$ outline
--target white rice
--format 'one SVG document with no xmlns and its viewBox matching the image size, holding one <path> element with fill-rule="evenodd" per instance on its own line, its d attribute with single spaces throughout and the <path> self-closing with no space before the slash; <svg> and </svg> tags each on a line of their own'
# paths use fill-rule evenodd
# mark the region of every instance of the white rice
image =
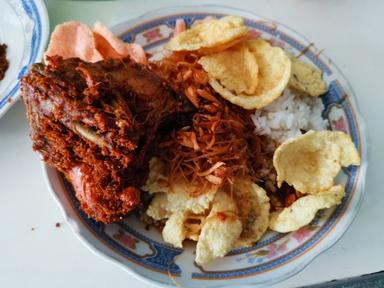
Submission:
<svg viewBox="0 0 384 288">
<path fill-rule="evenodd" d="M 325 130 L 329 124 L 327 120 L 322 117 L 322 113 L 324 106 L 320 97 L 313 97 L 305 95 L 301 95 L 291 90 L 286 89 L 281 97 L 268 106 L 256 111 L 254 115 L 252 115 L 252 119 L 256 127 L 256 133 L 263 135 L 268 135 L 276 141 L 281 142 L 289 138 L 297 136 L 302 134 L 301 130 L 307 131 L 310 130 Z"/>
</svg>

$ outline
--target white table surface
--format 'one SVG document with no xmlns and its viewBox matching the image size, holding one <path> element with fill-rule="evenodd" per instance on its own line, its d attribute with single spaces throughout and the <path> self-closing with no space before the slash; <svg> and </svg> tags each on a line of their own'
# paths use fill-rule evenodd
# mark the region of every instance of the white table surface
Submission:
<svg viewBox="0 0 384 288">
<path fill-rule="evenodd" d="M 384 0 L 361 1 L 343 0 L 281 0 L 239 1 L 219 0 L 210 3 L 238 6 L 283 23 L 300 32 L 316 43 L 319 48 L 325 48 L 325 52 L 342 70 L 350 81 L 357 95 L 362 113 L 365 117 L 370 136 L 369 159 L 366 194 L 360 213 L 350 228 L 338 243 L 317 258 L 299 274 L 273 287 L 293 287 L 384 270 L 384 192 L 382 187 L 384 178 L 384 97 L 383 93 L 384 77 L 384 40 L 382 30 L 384 26 Z M 140 281 L 113 264 L 96 256 L 82 245 L 64 221 L 60 209 L 49 193 L 45 185 L 38 155 L 32 152 L 24 106 L 19 101 L 0 121 L 0 228 L 0 287 L 93 287 L 130 287 L 147 288 L 152 287 Z M 91 23 L 99 19 L 109 26 L 156 8 L 184 3 L 193 4 L 201 1 L 155 1 L 142 0 L 114 2 L 79 2 L 47 1 L 52 27 L 59 22 L 75 19 Z M 55 227 L 56 222 L 62 223 L 60 228 Z"/>
</svg>

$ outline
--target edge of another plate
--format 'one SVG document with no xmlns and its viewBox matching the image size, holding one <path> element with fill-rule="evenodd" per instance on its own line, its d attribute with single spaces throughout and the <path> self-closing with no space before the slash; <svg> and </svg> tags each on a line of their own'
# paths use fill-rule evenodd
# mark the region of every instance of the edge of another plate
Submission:
<svg viewBox="0 0 384 288">
<path fill-rule="evenodd" d="M 25 75 L 29 70 L 30 65 L 37 62 L 42 60 L 42 57 L 48 40 L 50 28 L 49 19 L 47 9 L 44 0 L 20 0 L 20 5 L 22 5 L 25 13 L 32 13 L 28 15 L 29 19 L 34 12 L 37 17 L 37 24 L 41 26 L 40 42 L 38 44 L 38 49 L 34 57 L 29 52 L 28 57 L 30 57 L 27 65 L 20 70 L 17 79 L 14 79 L 11 85 L 5 92 L 6 95 L 0 99 L 0 118 L 15 104 L 20 97 L 20 81 L 21 77 Z M 36 39 L 31 41 L 37 41 Z"/>
</svg>

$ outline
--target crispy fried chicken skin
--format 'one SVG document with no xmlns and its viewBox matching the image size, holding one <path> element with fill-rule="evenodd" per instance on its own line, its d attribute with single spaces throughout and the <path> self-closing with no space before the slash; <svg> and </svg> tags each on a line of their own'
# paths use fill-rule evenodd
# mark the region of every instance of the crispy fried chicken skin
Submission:
<svg viewBox="0 0 384 288">
<path fill-rule="evenodd" d="M 118 60 L 105 60 L 95 63 L 88 63 L 75 58 L 63 60 L 59 57 L 51 57 L 48 65 L 38 64 L 33 65 L 28 76 L 23 78 L 21 84 L 22 98 L 27 108 L 27 114 L 30 124 L 34 150 L 40 152 L 45 162 L 63 172 L 72 185 L 83 210 L 93 219 L 107 223 L 119 220 L 140 202 L 140 187 L 146 179 L 148 171 L 148 161 L 151 156 L 152 145 L 157 130 L 161 124 L 172 118 L 175 113 L 181 110 L 177 95 L 157 76 L 143 65 L 135 63 L 128 59 Z"/>
</svg>

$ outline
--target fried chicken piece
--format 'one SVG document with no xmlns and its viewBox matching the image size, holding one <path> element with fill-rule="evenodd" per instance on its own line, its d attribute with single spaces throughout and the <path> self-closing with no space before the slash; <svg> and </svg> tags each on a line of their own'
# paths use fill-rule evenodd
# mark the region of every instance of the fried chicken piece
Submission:
<svg viewBox="0 0 384 288">
<path fill-rule="evenodd" d="M 182 109 L 178 103 L 176 94 L 157 76 L 142 65 L 135 63 L 128 59 L 118 60 L 105 60 L 95 63 L 87 63 L 75 58 L 63 60 L 59 57 L 51 57 L 47 66 L 40 64 L 33 65 L 28 76 L 23 78 L 21 84 L 22 98 L 27 108 L 27 115 L 30 123 L 33 148 L 41 153 L 45 162 L 64 173 L 73 186 L 82 209 L 92 218 L 107 223 L 119 220 L 140 202 L 140 187 L 146 179 L 148 170 L 148 161 L 151 156 L 151 147 L 157 130 L 160 124 L 171 118 L 173 114 Z"/>
</svg>

